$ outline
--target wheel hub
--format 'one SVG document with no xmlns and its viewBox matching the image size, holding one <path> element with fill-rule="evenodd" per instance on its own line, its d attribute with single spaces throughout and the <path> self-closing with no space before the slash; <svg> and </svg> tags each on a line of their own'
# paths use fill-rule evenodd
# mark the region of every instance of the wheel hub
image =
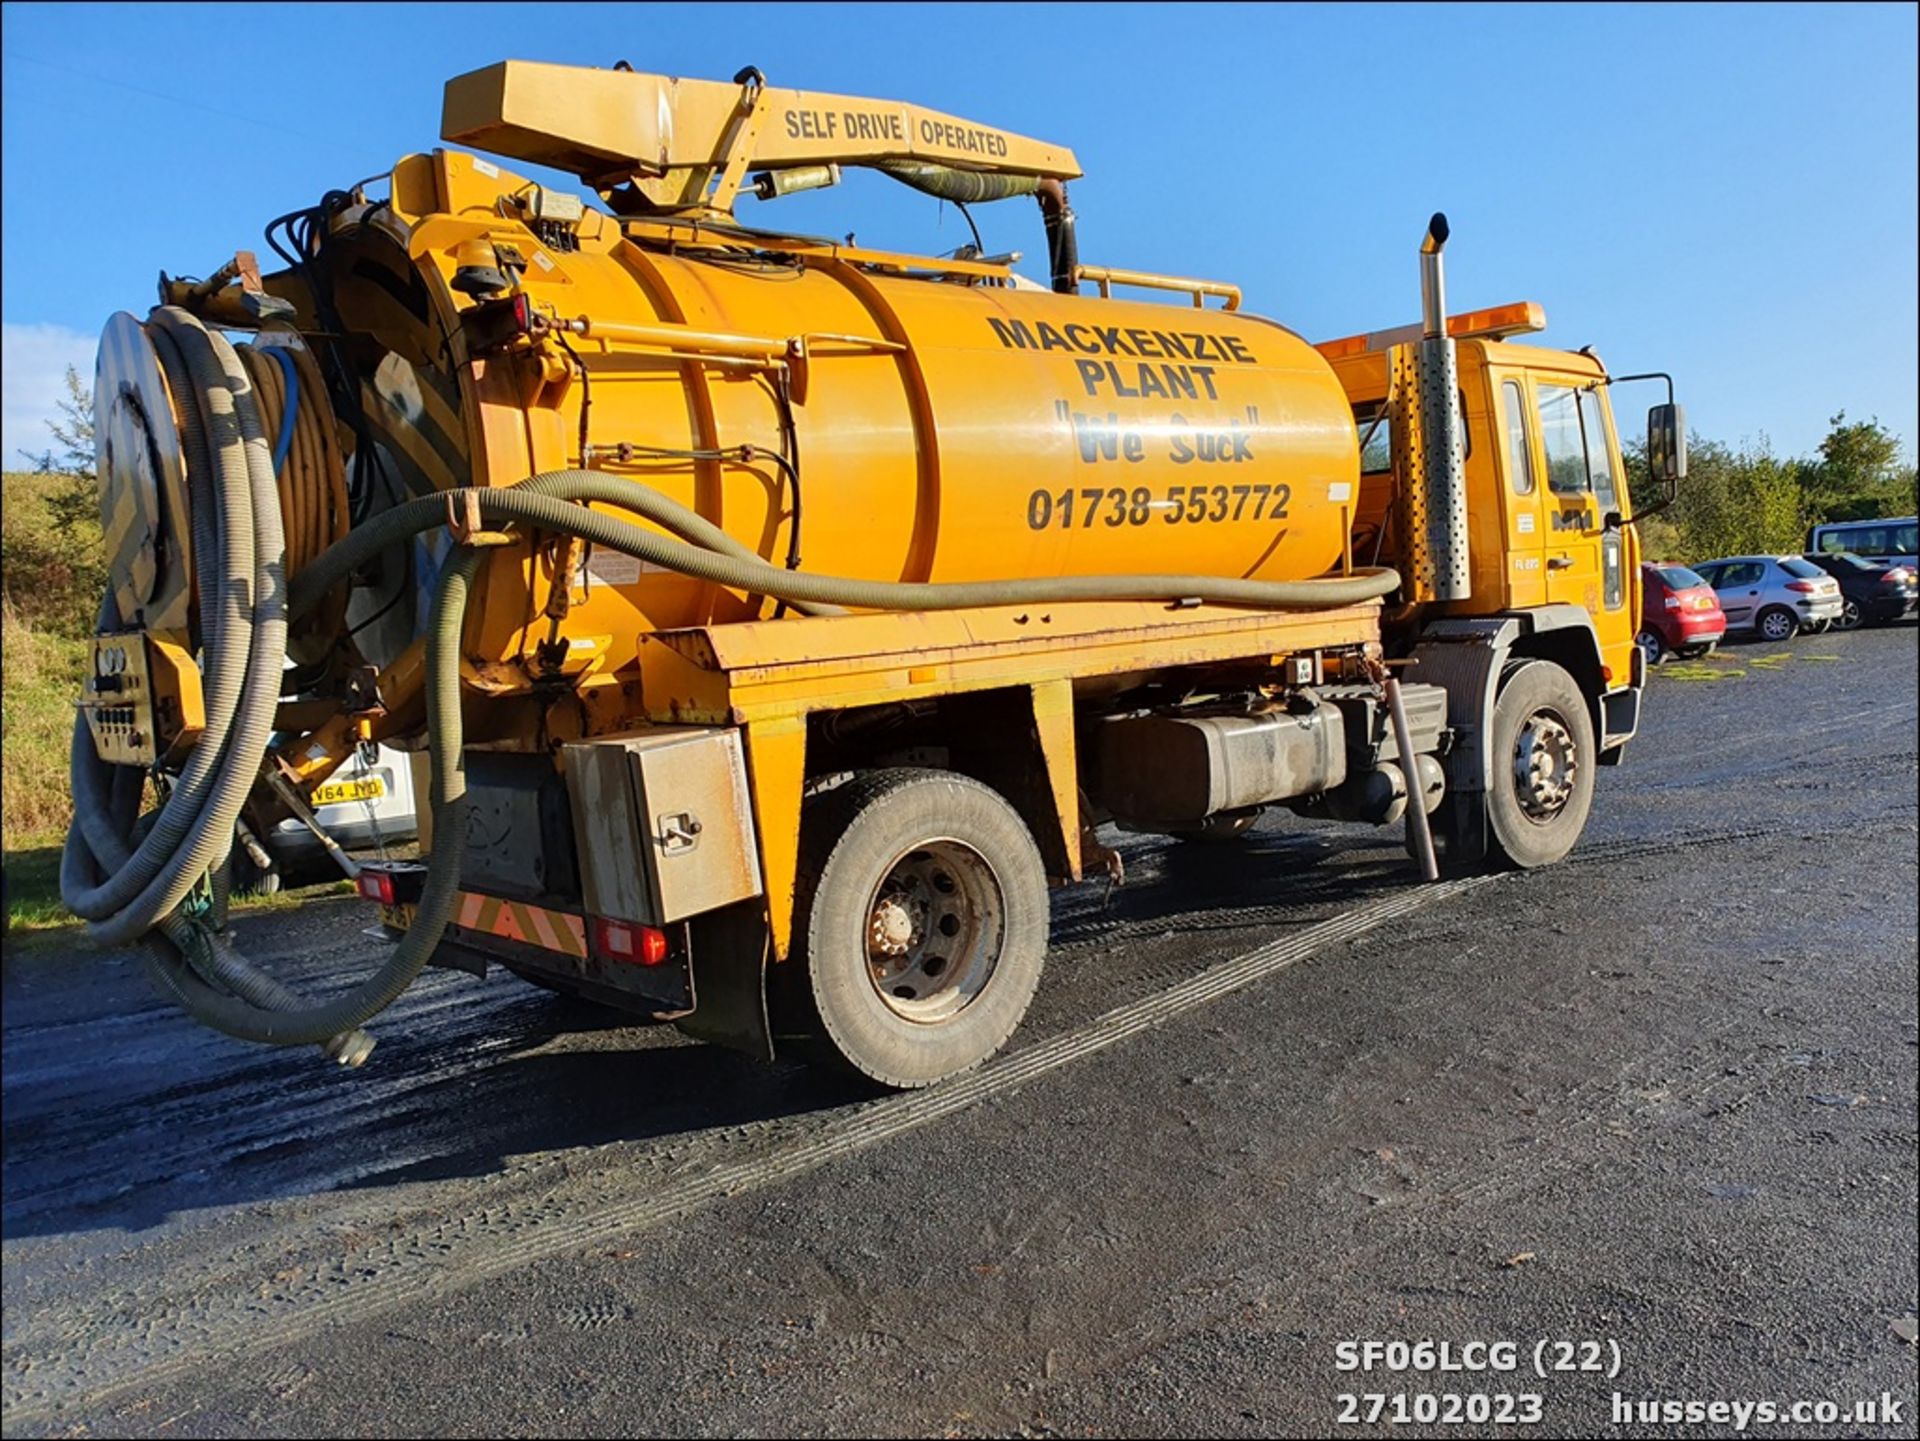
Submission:
<svg viewBox="0 0 1920 1441">
<path fill-rule="evenodd" d="M 923 937 L 926 906 L 921 898 L 910 893 L 894 893 L 882 896 L 873 911 L 869 927 L 869 939 L 871 950 L 889 957 L 905 956 Z"/>
<path fill-rule="evenodd" d="M 865 930 L 869 976 L 880 1001 L 902 1018 L 927 1024 L 945 1020 L 969 1004 L 988 984 L 998 963 L 1005 933 L 1005 902 L 998 877 L 984 857 L 963 842 L 939 839 L 914 848 L 894 863 L 874 893 Z"/>
<path fill-rule="evenodd" d="M 1541 710 L 1530 716 L 1519 732 L 1514 757 L 1514 769 L 1517 797 L 1522 811 L 1530 819 L 1541 824 L 1552 820 L 1563 810 L 1573 795 L 1578 778 L 1579 757 L 1572 733 L 1561 718 L 1551 711 Z"/>
</svg>

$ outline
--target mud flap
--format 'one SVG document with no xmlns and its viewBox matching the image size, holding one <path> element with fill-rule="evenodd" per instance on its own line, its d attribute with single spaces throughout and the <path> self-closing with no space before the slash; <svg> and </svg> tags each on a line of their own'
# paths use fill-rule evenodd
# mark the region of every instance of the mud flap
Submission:
<svg viewBox="0 0 1920 1441">
<path fill-rule="evenodd" d="M 1437 859 L 1444 875 L 1451 877 L 1474 873 L 1483 867 L 1489 853 L 1488 817 L 1485 792 L 1457 792 L 1449 790 L 1432 817 L 1432 833 Z"/>
<path fill-rule="evenodd" d="M 692 1037 L 771 1061 L 774 1053 L 766 999 L 766 970 L 771 950 L 764 903 L 757 899 L 739 902 L 693 918 L 688 922 L 690 968 L 695 1008 L 674 1022 L 679 1030 Z"/>
<path fill-rule="evenodd" d="M 1436 853 L 1446 874 L 1456 876 L 1481 869 L 1490 851 L 1486 795 L 1490 758 L 1486 752 L 1500 670 L 1521 627 L 1511 618 L 1441 621 L 1427 628 L 1402 679 L 1442 687 L 1448 696 L 1448 725 L 1455 739 L 1445 758 L 1448 791 L 1432 819 Z"/>
</svg>

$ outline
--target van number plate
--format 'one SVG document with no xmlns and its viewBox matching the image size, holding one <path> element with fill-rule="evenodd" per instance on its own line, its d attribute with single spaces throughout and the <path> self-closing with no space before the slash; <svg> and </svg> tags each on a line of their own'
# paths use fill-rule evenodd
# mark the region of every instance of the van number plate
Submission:
<svg viewBox="0 0 1920 1441">
<path fill-rule="evenodd" d="M 384 780 L 376 775 L 351 780 L 331 782 L 321 786 L 313 792 L 311 802 L 315 808 L 347 802 L 365 801 L 383 797 L 386 793 Z"/>
</svg>

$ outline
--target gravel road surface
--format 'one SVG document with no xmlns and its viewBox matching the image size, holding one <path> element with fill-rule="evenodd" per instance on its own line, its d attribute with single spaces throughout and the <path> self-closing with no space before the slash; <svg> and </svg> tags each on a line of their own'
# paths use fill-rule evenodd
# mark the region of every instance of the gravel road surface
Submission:
<svg viewBox="0 0 1920 1441">
<path fill-rule="evenodd" d="M 1594 822 L 1575 857 L 1548 872 L 1422 887 L 1378 834 L 1274 819 L 1231 849 L 1127 838 L 1128 884 L 1060 892 L 1047 980 L 1014 1046 L 984 1069 L 932 1092 L 879 1098 L 793 1066 L 766 1067 L 500 977 L 434 971 L 373 1027 L 381 1046 L 360 1073 L 206 1034 L 151 994 L 133 958 L 62 940 L 13 947 L 4 975 L 4 1329 L 0 1405 L 7 1435 L 473 1435 L 1727 1435 L 1732 1423 L 1618 1424 L 1617 1406 L 1638 1401 L 1898 1401 L 1895 1424 L 1754 1422 L 1751 1435 L 1915 1435 L 1916 1127 L 1916 634 L 1912 625 L 1756 647 L 1657 672 L 1627 765 L 1601 772 Z M 338 984 L 377 960 L 363 904 L 335 899 L 242 920 L 241 947 L 295 983 Z M 1515 1370 L 1432 1372 L 1340 1369 L 1345 1341 L 1510 1344 Z M 1538 1422 L 1502 1426 L 1471 1396 L 1537 1396 Z M 1400 1407 L 1457 1407 L 1464 1424 L 1389 1424 Z M 1536 1358 L 1603 1368 L 1534 1371 Z"/>
</svg>

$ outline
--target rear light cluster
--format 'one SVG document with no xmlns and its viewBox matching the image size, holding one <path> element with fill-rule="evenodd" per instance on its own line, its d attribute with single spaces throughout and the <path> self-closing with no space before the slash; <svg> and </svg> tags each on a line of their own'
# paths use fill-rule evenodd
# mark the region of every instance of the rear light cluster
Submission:
<svg viewBox="0 0 1920 1441">
<path fill-rule="evenodd" d="M 1683 602 L 1679 597 L 1672 595 L 1667 595 L 1663 597 L 1663 604 L 1666 609 L 1671 610 L 1678 610 L 1682 608 Z"/>
<path fill-rule="evenodd" d="M 1794 580 L 1786 583 L 1785 589 L 1798 593 L 1811 594 L 1817 593 L 1821 588 L 1818 582 L 1804 580 Z"/>
<path fill-rule="evenodd" d="M 667 961 L 669 952 L 668 939 L 664 931 L 656 928 L 610 918 L 596 917 L 593 922 L 593 939 L 595 951 L 606 960 L 650 967 L 660 965 Z"/>
<path fill-rule="evenodd" d="M 356 889 L 363 898 L 388 907 L 417 904 L 423 891 L 426 867 L 418 863 L 369 863 L 362 866 L 355 880 Z"/>
</svg>

